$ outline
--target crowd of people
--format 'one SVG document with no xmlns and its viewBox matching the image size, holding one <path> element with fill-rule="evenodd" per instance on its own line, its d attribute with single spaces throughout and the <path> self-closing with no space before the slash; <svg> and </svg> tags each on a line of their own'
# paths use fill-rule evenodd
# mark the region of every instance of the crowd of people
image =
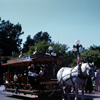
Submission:
<svg viewBox="0 0 100 100">
<path fill-rule="evenodd" d="M 100 93 L 100 70 L 97 65 L 96 67 L 95 65 L 95 81 L 96 91 L 99 91 Z"/>
<path fill-rule="evenodd" d="M 37 75 L 37 72 L 34 68 L 34 64 L 30 64 L 32 65 L 28 67 L 29 73 L 28 71 L 28 76 L 29 82 L 33 89 L 34 88 L 38 86 L 35 86 L 39 84 L 39 80 L 40 82 L 42 80 L 44 75 L 45 75 L 45 68 L 43 67 L 40 68 L 40 71 Z"/>
<path fill-rule="evenodd" d="M 15 70 L 13 70 L 13 71 L 9 73 L 8 71 L 5 73 L 3 73 L 3 80 L 4 84 L 7 83 L 14 83 L 15 93 L 17 93 L 18 89 L 18 87 L 21 87 L 21 83 L 22 83 L 26 80 L 24 79 L 28 79 L 25 81 L 28 82 L 31 86 L 32 89 L 38 87 L 39 83 L 39 80 L 40 82 L 43 78 L 45 74 L 45 67 L 43 66 L 42 65 L 39 72 L 39 69 L 37 73 L 37 71 L 34 67 L 34 64 L 30 64 L 32 65 L 28 66 L 28 68 L 25 73 L 25 70 L 24 72 L 20 71 L 18 72 Z M 28 77 L 29 78 L 24 78 L 24 76 Z"/>
</svg>

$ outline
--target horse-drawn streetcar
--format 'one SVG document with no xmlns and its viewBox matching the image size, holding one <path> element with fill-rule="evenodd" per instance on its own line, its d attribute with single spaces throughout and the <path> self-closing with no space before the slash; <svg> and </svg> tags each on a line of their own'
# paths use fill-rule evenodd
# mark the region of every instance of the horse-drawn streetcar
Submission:
<svg viewBox="0 0 100 100">
<path fill-rule="evenodd" d="M 34 55 L 23 56 L 15 58 L 12 59 L 7 61 L 7 63 L 2 64 L 3 70 L 4 68 L 3 75 L 4 79 L 4 83 L 6 87 L 5 91 L 9 92 L 13 92 L 19 94 L 19 95 L 23 93 L 25 95 L 29 94 L 33 95 L 34 94 L 39 95 L 48 94 L 52 92 L 55 88 L 58 83 L 56 79 L 56 75 L 58 70 L 61 68 L 63 59 L 62 58 L 58 59 L 60 58 L 53 58 L 47 55 L 34 54 Z M 38 74 L 37 75 L 36 77 L 30 76 L 33 75 L 29 73 L 30 69 L 34 68 L 34 73 Z M 13 82 L 15 81 L 14 78 L 15 78 L 14 75 L 16 71 L 17 78 L 16 82 L 18 83 Z M 42 74 L 44 75 L 40 75 L 41 71 L 43 71 Z M 17 90 L 16 92 L 16 88 L 17 86 Z M 28 80 L 30 79 L 31 81 Z"/>
</svg>

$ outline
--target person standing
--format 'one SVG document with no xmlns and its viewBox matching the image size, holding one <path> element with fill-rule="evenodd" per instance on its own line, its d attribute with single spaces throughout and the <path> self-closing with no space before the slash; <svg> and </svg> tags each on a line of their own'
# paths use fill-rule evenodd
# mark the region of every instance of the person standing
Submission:
<svg viewBox="0 0 100 100">
<path fill-rule="evenodd" d="M 95 78 L 96 91 L 99 91 L 100 93 L 100 70 L 97 65 L 96 67 L 95 65 L 95 71 L 96 69 L 95 76 L 96 80 Z"/>
<path fill-rule="evenodd" d="M 9 77 L 9 82 L 12 82 L 12 76 L 11 71 Z"/>
<path fill-rule="evenodd" d="M 91 92 L 92 94 L 93 88 L 91 77 L 88 77 L 87 79 L 87 83 L 85 89 L 86 94 L 87 92 L 88 90 L 90 94 Z"/>
<path fill-rule="evenodd" d="M 35 82 L 36 84 L 35 80 L 37 76 L 40 76 L 34 72 L 32 67 L 30 66 L 29 65 L 28 70 L 29 70 L 28 75 L 29 82 L 32 88 L 36 87 L 35 86 Z"/>
<path fill-rule="evenodd" d="M 18 77 L 16 72 L 15 71 L 14 78 L 15 88 L 16 89 L 15 92 L 16 94 L 18 90 L 17 80 L 18 82 Z"/>
</svg>

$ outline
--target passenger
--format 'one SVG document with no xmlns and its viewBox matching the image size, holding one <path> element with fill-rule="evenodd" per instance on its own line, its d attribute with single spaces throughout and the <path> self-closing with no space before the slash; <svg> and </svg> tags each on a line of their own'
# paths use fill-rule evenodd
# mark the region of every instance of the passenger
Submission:
<svg viewBox="0 0 100 100">
<path fill-rule="evenodd" d="M 10 84 L 12 81 L 12 75 L 10 71 L 9 80 Z"/>
<path fill-rule="evenodd" d="M 95 75 L 95 79 L 96 91 L 99 91 L 100 93 L 100 69 L 97 67 L 99 66 L 95 66 L 95 71 L 96 69 Z"/>
<path fill-rule="evenodd" d="M 22 72 L 19 72 L 18 75 L 18 83 L 22 83 Z"/>
<path fill-rule="evenodd" d="M 18 82 L 20 87 L 21 87 L 22 79 L 22 72 L 19 72 L 18 75 Z"/>
<path fill-rule="evenodd" d="M 46 76 L 47 75 L 47 71 L 45 67 L 43 69 L 44 74 L 42 75 Z"/>
<path fill-rule="evenodd" d="M 5 84 L 5 73 L 3 73 L 3 84 Z"/>
<path fill-rule="evenodd" d="M 37 72 L 34 67 L 34 64 L 30 64 L 32 65 L 30 67 L 34 70 L 32 71 Z"/>
<path fill-rule="evenodd" d="M 15 71 L 14 77 L 15 89 L 16 89 L 15 92 L 16 94 L 18 91 L 18 84 L 17 86 L 18 78 L 17 73 Z"/>
<path fill-rule="evenodd" d="M 28 74 L 29 82 L 32 87 L 33 88 L 34 88 L 36 84 L 35 83 L 37 75 L 38 77 L 39 75 L 34 72 L 32 67 L 30 66 L 28 67 L 29 71 Z"/>
<path fill-rule="evenodd" d="M 41 68 L 39 73 L 40 77 L 43 76 L 44 73 L 43 68 Z"/>
</svg>

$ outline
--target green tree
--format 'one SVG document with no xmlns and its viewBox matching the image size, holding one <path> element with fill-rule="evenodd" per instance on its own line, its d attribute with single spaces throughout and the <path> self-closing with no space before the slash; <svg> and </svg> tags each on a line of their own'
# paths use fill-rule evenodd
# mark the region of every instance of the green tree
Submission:
<svg viewBox="0 0 100 100">
<path fill-rule="evenodd" d="M 24 44 L 23 45 L 23 53 L 27 52 L 28 50 L 29 52 L 29 47 L 34 45 L 34 40 L 30 37 L 32 36 L 28 35 Z"/>
<path fill-rule="evenodd" d="M 93 62 L 97 65 L 100 66 L 100 62 L 99 64 L 100 58 L 100 54 L 99 50 L 86 50 L 88 51 L 83 51 L 85 52 L 81 53 L 81 58 L 82 62 Z"/>
<path fill-rule="evenodd" d="M 38 53 L 41 54 L 45 54 L 50 44 L 45 41 L 40 42 L 39 40 L 39 42 L 34 44 L 34 46 L 30 46 L 29 49 L 30 50 L 23 54 L 26 55 L 30 55 L 34 53 L 32 52 L 35 52 L 36 47 L 38 49 Z"/>
<path fill-rule="evenodd" d="M 51 36 L 47 32 L 42 32 L 42 31 L 39 32 L 37 34 L 34 35 L 33 40 L 30 35 L 28 35 L 27 39 L 23 45 L 23 52 L 25 53 L 26 52 L 29 51 L 29 48 L 30 46 L 34 46 L 35 44 L 38 43 L 38 42 L 40 43 L 41 42 L 43 41 L 50 42 L 51 41 Z M 41 41 L 39 42 L 39 41 Z"/>
<path fill-rule="evenodd" d="M 68 51 L 69 47 L 68 45 L 55 43 L 51 43 L 54 51 L 55 52 L 57 53 L 57 58 L 63 58 L 63 66 L 69 66 L 73 67 L 78 64 L 77 63 L 75 52 L 74 54 L 72 51 Z"/>
<path fill-rule="evenodd" d="M 51 46 L 53 47 L 53 51 L 56 53 L 58 58 L 60 58 L 64 57 L 64 56 L 68 50 L 69 47 L 67 45 L 63 44 L 53 43 L 52 41 Z"/>
<path fill-rule="evenodd" d="M 71 51 L 68 51 L 66 55 L 65 54 L 65 59 L 68 63 L 68 65 L 70 65 L 72 67 L 76 66 L 77 64 L 76 54 Z"/>
<path fill-rule="evenodd" d="M 38 53 L 40 54 L 44 54 L 50 51 L 48 50 L 49 46 L 52 46 L 53 48 L 53 52 L 56 53 L 57 57 L 56 55 L 56 58 L 63 58 L 63 66 L 69 66 L 69 65 L 73 67 L 77 64 L 76 57 L 76 56 L 72 51 L 68 51 L 69 46 L 68 48 L 68 46 L 64 44 L 60 44 L 52 42 L 42 41 L 43 42 L 38 41 L 40 42 L 34 44 L 34 46 L 30 46 L 29 49 L 30 50 L 23 54 L 25 55 L 29 55 L 33 54 L 33 53 L 37 47 L 38 49 Z"/>
<path fill-rule="evenodd" d="M 8 21 L 2 20 L 0 26 L 0 47 L 2 50 L 4 56 L 7 55 L 5 56 L 10 56 L 13 54 L 11 53 L 18 52 L 19 52 L 20 48 L 21 49 L 20 45 L 22 44 L 22 39 L 20 39 L 20 36 L 25 32 L 22 32 L 22 28 L 20 24 L 19 23 L 15 25 L 11 23 L 9 22 L 11 21 Z"/>
<path fill-rule="evenodd" d="M 90 46 L 89 50 L 99 50 L 100 52 L 100 46 L 92 45 L 94 46 Z"/>
<path fill-rule="evenodd" d="M 43 32 L 41 31 L 37 33 L 33 38 L 35 43 L 38 43 L 40 41 L 44 41 L 51 42 L 51 37 L 47 32 Z"/>
</svg>

